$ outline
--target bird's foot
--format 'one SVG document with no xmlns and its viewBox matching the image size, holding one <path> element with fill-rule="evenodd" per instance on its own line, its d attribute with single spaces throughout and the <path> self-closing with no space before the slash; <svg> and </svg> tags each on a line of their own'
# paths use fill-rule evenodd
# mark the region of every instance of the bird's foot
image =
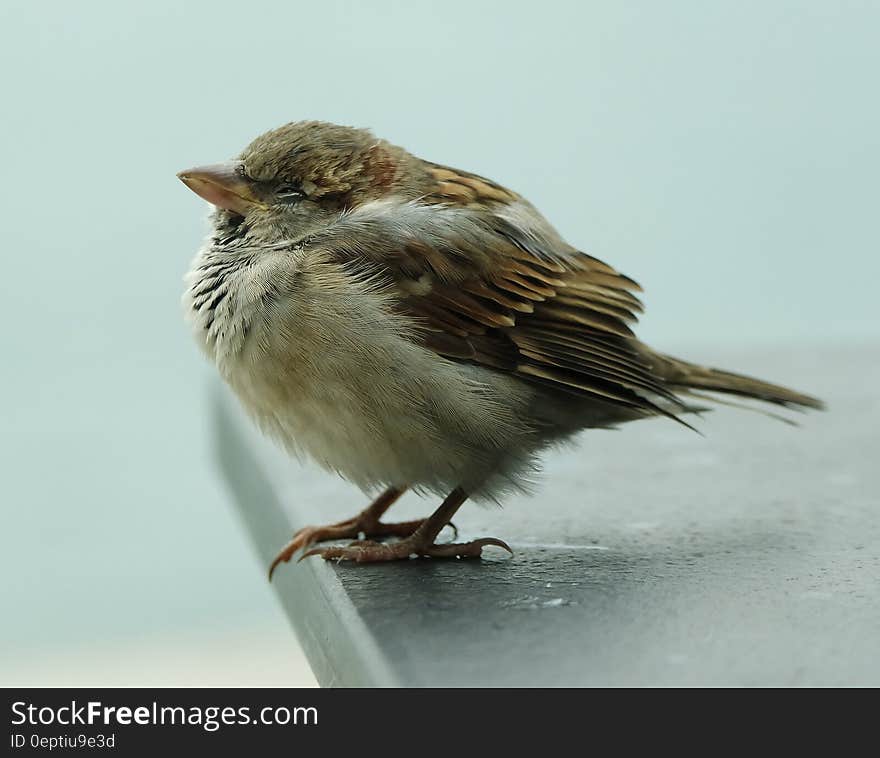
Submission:
<svg viewBox="0 0 880 758">
<path fill-rule="evenodd" d="M 426 541 L 421 535 L 414 534 L 397 542 L 381 543 L 370 541 L 357 541 L 345 547 L 336 547 L 314 548 L 304 553 L 299 560 L 312 556 L 319 556 L 327 560 L 345 560 L 359 562 L 381 562 L 401 560 L 418 557 L 445 558 L 480 558 L 483 547 L 490 545 L 499 547 L 513 554 L 512 550 L 504 541 L 494 538 L 484 538 L 465 543 L 454 543 L 438 544 Z"/>
<path fill-rule="evenodd" d="M 362 513 L 357 516 L 335 524 L 323 526 L 310 526 L 300 529 L 276 557 L 269 568 L 269 580 L 278 565 L 283 562 L 289 562 L 295 553 L 300 550 L 306 550 L 313 544 L 317 542 L 344 539 L 366 539 L 388 537 L 409 537 L 424 523 L 425 518 L 406 522 L 384 523 L 366 513 Z M 453 524 L 449 524 L 455 532 L 457 537 L 457 529 Z"/>
</svg>

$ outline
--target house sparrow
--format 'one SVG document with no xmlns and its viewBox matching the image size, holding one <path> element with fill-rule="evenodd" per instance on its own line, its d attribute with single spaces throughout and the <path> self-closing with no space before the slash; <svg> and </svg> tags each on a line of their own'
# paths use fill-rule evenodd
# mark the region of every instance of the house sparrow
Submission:
<svg viewBox="0 0 880 758">
<path fill-rule="evenodd" d="M 305 454 L 366 490 L 385 489 L 368 508 L 344 523 L 301 529 L 274 560 L 269 572 L 300 550 L 329 559 L 384 561 L 414 557 L 478 557 L 485 545 L 508 546 L 494 537 L 449 544 L 434 541 L 467 498 L 496 500 L 526 484 L 542 451 L 586 428 L 606 428 L 660 414 L 681 422 L 680 415 L 697 409 L 685 399 L 702 391 L 726 393 L 785 406 L 822 407 L 818 399 L 760 380 L 692 364 L 657 353 L 635 337 L 630 326 L 642 309 L 637 282 L 568 244 L 525 198 L 484 177 L 422 160 L 364 130 L 317 122 L 296 122 L 262 134 L 232 162 L 186 170 L 177 175 L 189 188 L 214 205 L 211 233 L 186 276 L 185 309 L 197 339 L 255 422 L 293 454 Z M 429 518 L 405 523 L 384 523 L 380 517 L 408 487 L 446 497 Z M 318 541 L 360 538 L 348 546 L 309 548 Z"/>
</svg>

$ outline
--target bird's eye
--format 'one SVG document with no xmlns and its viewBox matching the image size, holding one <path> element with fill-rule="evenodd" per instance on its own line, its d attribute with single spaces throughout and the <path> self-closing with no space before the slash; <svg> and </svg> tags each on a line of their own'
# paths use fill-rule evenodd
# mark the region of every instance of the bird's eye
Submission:
<svg viewBox="0 0 880 758">
<path fill-rule="evenodd" d="M 278 186 L 275 193 L 278 198 L 285 202 L 294 202 L 305 196 L 305 194 L 301 188 L 293 184 L 286 183 Z"/>
</svg>

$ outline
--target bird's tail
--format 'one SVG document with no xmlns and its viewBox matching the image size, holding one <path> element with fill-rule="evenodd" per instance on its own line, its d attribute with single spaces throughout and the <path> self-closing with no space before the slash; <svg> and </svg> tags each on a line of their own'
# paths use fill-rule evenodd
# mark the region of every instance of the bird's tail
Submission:
<svg viewBox="0 0 880 758">
<path fill-rule="evenodd" d="M 801 407 L 823 409 L 824 403 L 816 398 L 785 387 L 739 374 L 693 364 L 660 354 L 653 354 L 652 360 L 654 370 L 661 375 L 670 389 L 688 394 L 693 390 L 714 392 L 754 399 L 788 408 L 797 408 Z"/>
</svg>

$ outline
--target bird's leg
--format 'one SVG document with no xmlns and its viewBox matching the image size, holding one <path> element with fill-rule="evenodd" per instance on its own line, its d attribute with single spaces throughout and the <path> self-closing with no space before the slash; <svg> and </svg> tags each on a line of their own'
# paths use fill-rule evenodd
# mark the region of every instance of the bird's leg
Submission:
<svg viewBox="0 0 880 758">
<path fill-rule="evenodd" d="M 311 526 L 300 529 L 272 562 L 269 571 L 269 579 L 279 563 L 289 561 L 296 551 L 307 548 L 316 542 L 339 539 L 358 539 L 362 534 L 366 539 L 393 536 L 406 537 L 412 534 L 426 520 L 422 519 L 404 522 L 384 523 L 379 520 L 388 509 L 406 490 L 406 486 L 388 488 L 381 494 L 366 508 L 354 517 L 335 524 L 317 527 Z"/>
<path fill-rule="evenodd" d="M 427 518 L 408 536 L 396 542 L 380 543 L 365 541 L 356 542 L 346 547 L 315 548 L 304 553 L 300 559 L 317 554 L 325 559 L 351 560 L 358 562 L 380 562 L 406 559 L 412 557 L 434 557 L 477 558 L 481 556 L 482 548 L 487 545 L 498 546 L 512 553 L 511 548 L 504 542 L 495 538 L 484 538 L 465 543 L 435 544 L 436 538 L 468 497 L 462 488 L 456 488 L 433 514 Z"/>
</svg>

